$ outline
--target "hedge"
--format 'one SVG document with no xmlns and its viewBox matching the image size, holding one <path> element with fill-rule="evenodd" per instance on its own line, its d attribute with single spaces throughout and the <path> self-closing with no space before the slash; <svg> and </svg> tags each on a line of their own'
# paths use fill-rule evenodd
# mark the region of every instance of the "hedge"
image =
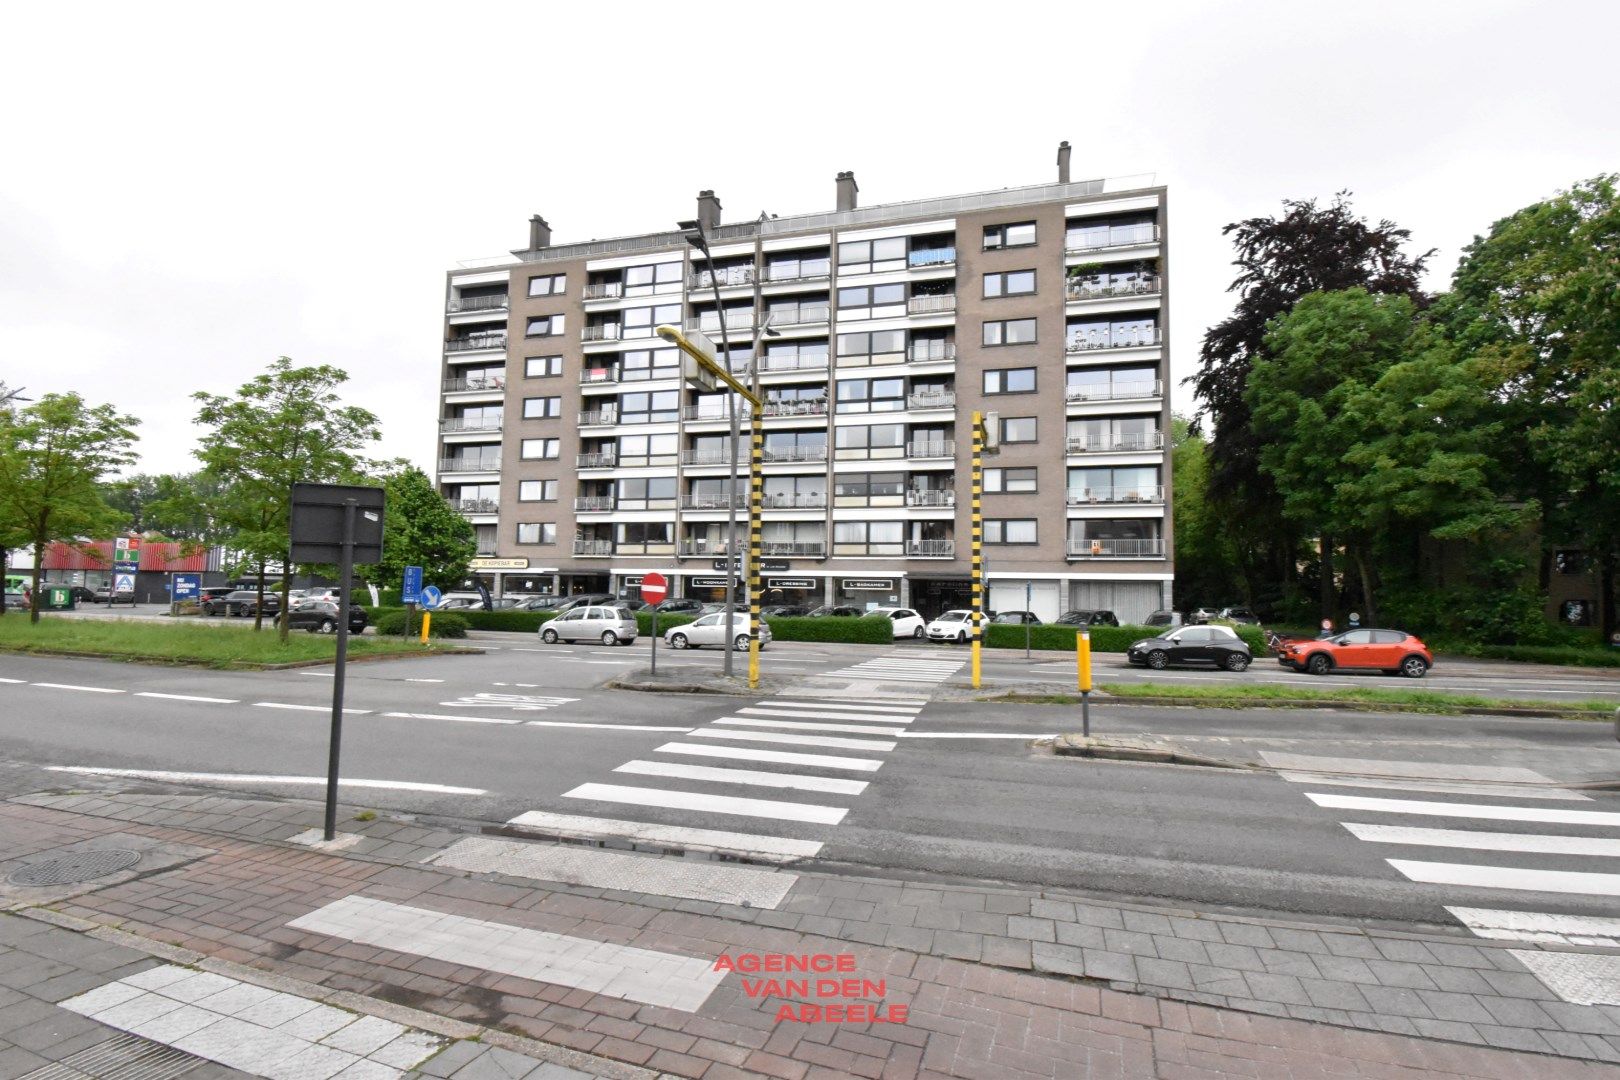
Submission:
<svg viewBox="0 0 1620 1080">
<path fill-rule="evenodd" d="M 1527 663 L 1584 667 L 1620 667 L 1620 647 L 1607 650 L 1568 648 L 1557 646 L 1499 645 L 1481 645 L 1475 644 L 1457 647 L 1435 646 L 1437 652 L 1458 654 L 1476 658 L 1523 662 Z"/>
<path fill-rule="evenodd" d="M 843 617 L 836 616 L 816 617 L 773 617 L 765 617 L 774 640 L 858 643 L 888 645 L 893 643 L 893 622 L 885 616 Z"/>
<path fill-rule="evenodd" d="M 1100 626 L 1090 628 L 1090 644 L 1093 652 L 1122 653 L 1135 641 L 1156 636 L 1167 629 L 1141 626 Z M 1074 652 L 1079 627 L 1053 624 L 1028 626 L 1030 646 L 1033 650 Z M 986 646 L 992 648 L 1024 648 L 1024 625 L 994 623 L 986 626 Z M 1233 627 L 1240 637 L 1249 644 L 1254 655 L 1263 656 L 1266 652 L 1263 633 L 1257 626 Z"/>
<path fill-rule="evenodd" d="M 435 615 L 430 624 L 429 631 L 430 637 L 463 638 L 467 637 L 468 623 L 459 613 L 448 612 Z M 402 610 L 385 611 L 374 623 L 376 633 L 381 636 L 403 636 L 406 631 L 406 612 Z M 419 633 L 420 619 L 412 623 Z"/>
</svg>

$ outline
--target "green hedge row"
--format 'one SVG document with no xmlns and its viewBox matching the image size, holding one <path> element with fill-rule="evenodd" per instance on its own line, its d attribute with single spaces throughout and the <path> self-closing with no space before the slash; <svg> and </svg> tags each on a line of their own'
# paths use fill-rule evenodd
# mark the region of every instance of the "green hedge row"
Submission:
<svg viewBox="0 0 1620 1080">
<path fill-rule="evenodd" d="M 1459 654 L 1477 658 L 1524 662 L 1528 663 L 1585 667 L 1620 667 L 1620 647 L 1606 650 L 1566 648 L 1558 646 L 1502 645 L 1482 645 L 1474 644 L 1450 648 L 1436 645 L 1436 651 Z"/>
<path fill-rule="evenodd" d="M 429 628 L 429 637 L 456 638 L 466 638 L 469 624 L 459 613 L 447 612 L 433 616 Z M 406 611 L 402 609 L 386 610 L 372 623 L 378 636 L 403 636 L 406 631 Z M 412 624 L 414 632 L 420 633 L 420 615 Z"/>
<path fill-rule="evenodd" d="M 893 622 L 884 616 L 848 617 L 827 616 L 823 617 L 767 617 L 766 621 L 775 641 L 809 641 L 890 645 L 893 640 Z"/>
<path fill-rule="evenodd" d="M 1158 635 L 1164 628 L 1133 626 L 1109 627 L 1090 627 L 1090 647 L 1093 652 L 1123 653 L 1133 642 Z M 1064 651 L 1074 652 L 1079 627 L 1044 624 L 1029 627 L 1030 647 L 1035 650 Z M 986 646 L 992 648 L 1023 648 L 1025 643 L 1025 627 L 1017 624 L 991 624 L 986 627 Z M 1234 628 L 1240 637 L 1247 642 L 1256 658 L 1266 655 L 1264 635 L 1257 626 L 1239 626 Z"/>
</svg>

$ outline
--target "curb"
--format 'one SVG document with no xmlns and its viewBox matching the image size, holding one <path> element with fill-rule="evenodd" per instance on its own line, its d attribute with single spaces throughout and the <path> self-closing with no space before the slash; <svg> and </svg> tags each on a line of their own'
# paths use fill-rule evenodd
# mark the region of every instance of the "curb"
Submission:
<svg viewBox="0 0 1620 1080">
<path fill-rule="evenodd" d="M 1415 713 L 1433 715 L 1494 715 L 1531 718 L 1575 719 L 1587 722 L 1607 719 L 1606 713 L 1589 710 L 1571 710 L 1510 706 L 1475 706 L 1471 705 L 1388 703 L 1355 699 L 1335 699 L 1219 698 L 1206 699 L 1189 697 L 1136 695 L 1120 696 L 1099 690 L 1094 692 L 1097 701 L 1106 701 L 1109 705 L 1236 709 L 1259 708 L 1288 709 L 1341 709 L 1351 711 Z M 1055 705 L 1078 704 L 1019 700 L 1019 691 L 1013 690 L 999 695 L 971 697 L 965 700 L 985 703 Z M 966 684 L 945 684 L 953 689 L 971 690 Z M 1077 695 L 1078 691 L 1062 691 L 1062 695 Z"/>
<path fill-rule="evenodd" d="M 1189 754 L 1178 750 L 1169 743 L 1145 739 L 1130 739 L 1105 742 L 1098 738 L 1065 733 L 1053 741 L 1053 752 L 1059 756 L 1071 756 L 1111 760 L 1183 765 L 1248 771 L 1255 770 L 1265 771 L 1266 767 L 1259 763 Z"/>
</svg>

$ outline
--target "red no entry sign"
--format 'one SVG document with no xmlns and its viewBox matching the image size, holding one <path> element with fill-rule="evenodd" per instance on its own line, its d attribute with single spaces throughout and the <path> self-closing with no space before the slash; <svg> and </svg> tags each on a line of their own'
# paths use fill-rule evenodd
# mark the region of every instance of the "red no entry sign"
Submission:
<svg viewBox="0 0 1620 1080">
<path fill-rule="evenodd" d="M 662 602 L 667 597 L 667 580 L 663 575 L 656 572 L 650 572 L 644 576 L 640 588 L 642 600 L 651 605 L 655 605 Z"/>
</svg>

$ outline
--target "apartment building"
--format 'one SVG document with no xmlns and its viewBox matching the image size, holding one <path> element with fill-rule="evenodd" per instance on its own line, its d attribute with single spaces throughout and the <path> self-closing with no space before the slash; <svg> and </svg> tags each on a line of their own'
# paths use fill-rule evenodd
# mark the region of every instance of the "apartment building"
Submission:
<svg viewBox="0 0 1620 1080">
<path fill-rule="evenodd" d="M 1166 189 L 1141 179 L 1070 181 L 1067 143 L 1061 146 L 1056 183 L 861 207 L 853 173 L 836 177 L 833 211 L 727 223 L 713 191 L 701 192 L 695 212 L 710 245 L 707 259 L 678 231 L 557 245 L 544 218 L 531 218 L 529 242 L 507 265 L 462 267 L 447 274 L 438 486 L 475 525 L 480 542 L 474 570 L 496 594 L 606 592 L 632 596 L 654 568 L 672 580 L 671 595 L 720 599 L 726 582 L 730 461 L 739 454 L 738 546 L 746 557 L 748 423 L 730 446 L 726 398 L 682 384 L 678 351 L 654 335 L 657 324 L 677 324 L 727 344 L 732 369 L 756 381 L 764 401 L 764 583 L 766 604 L 908 605 L 930 615 L 969 603 L 971 413 L 997 413 L 1000 452 L 985 459 L 984 552 L 991 610 L 1032 610 L 1047 621 L 1072 608 L 1108 608 L 1133 621 L 1173 602 Z"/>
</svg>

